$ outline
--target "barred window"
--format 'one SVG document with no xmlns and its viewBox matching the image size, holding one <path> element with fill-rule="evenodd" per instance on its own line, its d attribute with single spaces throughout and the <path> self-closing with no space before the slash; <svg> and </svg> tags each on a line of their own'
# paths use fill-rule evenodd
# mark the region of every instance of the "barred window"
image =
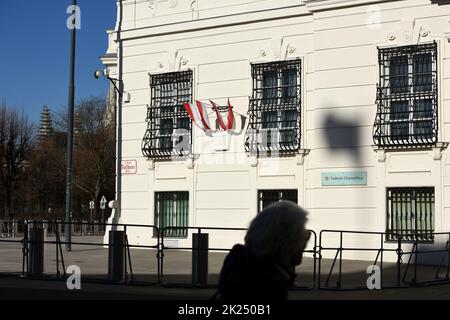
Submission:
<svg viewBox="0 0 450 320">
<path fill-rule="evenodd" d="M 259 190 L 258 195 L 258 213 L 273 203 L 283 200 L 288 200 L 297 203 L 298 199 L 298 190 Z"/>
<path fill-rule="evenodd" d="M 189 196 L 189 192 L 157 192 L 155 195 L 155 225 L 162 229 L 168 227 L 164 232 L 164 237 L 182 238 L 188 236 L 188 229 L 182 227 L 188 227 Z"/>
<path fill-rule="evenodd" d="M 374 141 L 377 146 L 388 147 L 417 147 L 434 145 L 437 141 L 438 124 L 437 119 L 438 102 L 437 97 L 437 43 L 379 49 L 380 81 L 377 100 L 378 107 L 374 130 Z"/>
<path fill-rule="evenodd" d="M 407 241 L 433 241 L 434 223 L 434 213 L 435 195 L 433 187 L 422 187 L 418 188 L 387 188 L 387 240 L 391 241 L 396 240 L 401 236 L 402 240 Z"/>
<path fill-rule="evenodd" d="M 142 146 L 142 151 L 145 156 L 151 158 L 177 156 L 184 156 L 190 153 L 191 149 L 191 122 L 187 113 L 183 105 L 186 102 L 192 102 L 192 69 L 188 71 L 151 75 L 150 81 L 151 91 L 151 103 L 148 109 L 146 122 L 148 123 Z"/>
<path fill-rule="evenodd" d="M 300 59 L 294 60 L 252 64 L 253 94 L 250 100 L 249 113 L 249 123 L 246 142 L 246 151 L 254 153 L 277 151 L 297 151 L 300 147 L 300 111 L 301 103 L 300 99 L 301 63 Z"/>
</svg>

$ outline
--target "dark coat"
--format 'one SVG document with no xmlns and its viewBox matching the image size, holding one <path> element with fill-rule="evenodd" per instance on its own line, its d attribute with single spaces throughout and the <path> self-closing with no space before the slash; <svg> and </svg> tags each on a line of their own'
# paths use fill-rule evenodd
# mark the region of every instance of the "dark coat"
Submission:
<svg viewBox="0 0 450 320">
<path fill-rule="evenodd" d="M 288 295 L 288 287 L 295 281 L 295 275 L 285 269 L 266 259 L 258 259 L 251 254 L 246 246 L 240 245 L 235 245 L 226 258 L 221 271 L 219 283 L 219 298 L 224 300 L 247 301 L 274 301 L 287 299 Z"/>
</svg>

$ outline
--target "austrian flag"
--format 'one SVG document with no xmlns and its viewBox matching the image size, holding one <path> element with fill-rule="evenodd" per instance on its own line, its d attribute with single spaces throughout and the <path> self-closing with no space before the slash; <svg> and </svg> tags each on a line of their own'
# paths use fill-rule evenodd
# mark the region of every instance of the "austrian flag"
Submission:
<svg viewBox="0 0 450 320">
<path fill-rule="evenodd" d="M 218 121 L 219 125 L 221 128 L 223 130 L 228 131 L 226 130 L 231 130 L 233 127 L 234 118 L 233 113 L 232 107 L 230 102 L 228 99 L 228 110 L 227 123 L 225 124 L 222 118 L 219 113 L 218 109 L 216 105 L 213 101 L 210 101 L 216 114 Z"/>
<path fill-rule="evenodd" d="M 185 103 L 184 106 L 189 116 L 195 125 L 197 125 L 200 129 L 205 130 L 210 130 L 210 126 L 207 112 L 206 105 L 200 101 L 196 101 L 196 103 L 194 104 Z"/>
<path fill-rule="evenodd" d="M 204 131 L 211 131 L 207 109 L 208 105 L 197 100 L 194 104 L 184 103 L 184 107 L 194 124 Z M 234 124 L 234 116 L 231 104 L 228 99 L 228 113 L 226 123 L 222 118 L 220 114 L 217 106 L 214 102 L 210 100 L 211 106 L 217 117 L 217 121 L 221 130 L 227 131 L 232 129 Z"/>
</svg>

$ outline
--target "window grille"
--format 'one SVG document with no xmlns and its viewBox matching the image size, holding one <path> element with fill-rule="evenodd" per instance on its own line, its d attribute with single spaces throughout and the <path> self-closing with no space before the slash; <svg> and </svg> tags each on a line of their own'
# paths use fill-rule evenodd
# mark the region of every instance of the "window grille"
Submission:
<svg viewBox="0 0 450 320">
<path fill-rule="evenodd" d="M 177 227 L 177 228 L 165 230 L 164 237 L 181 238 L 187 237 L 188 233 L 188 229 L 180 228 L 181 227 L 188 227 L 189 197 L 189 192 L 157 192 L 155 195 L 155 223 L 161 230 L 166 227 Z"/>
<path fill-rule="evenodd" d="M 192 70 L 188 71 L 151 75 L 150 81 L 151 91 L 151 103 L 148 108 L 147 117 L 147 128 L 142 145 L 142 152 L 146 157 L 152 158 L 178 156 L 182 157 L 188 155 L 191 151 L 191 141 L 192 125 L 188 115 L 183 105 L 186 102 L 192 102 L 192 83 L 193 79 Z"/>
<path fill-rule="evenodd" d="M 245 147 L 247 152 L 254 153 L 279 151 L 284 152 L 294 152 L 300 150 L 300 126 L 301 104 L 301 59 L 282 61 L 267 63 L 252 64 L 253 94 L 249 106 L 249 122 Z"/>
<path fill-rule="evenodd" d="M 298 190 L 260 190 L 258 193 L 258 212 L 259 212 L 273 203 L 283 200 L 288 200 L 293 202 L 296 203 L 298 202 Z"/>
<path fill-rule="evenodd" d="M 423 187 L 419 188 L 387 188 L 387 240 L 390 241 L 398 240 L 399 236 L 402 236 L 402 240 L 407 241 L 422 241 L 424 242 L 433 241 L 434 223 L 434 217 L 435 195 L 433 187 Z"/>
<path fill-rule="evenodd" d="M 434 145 L 437 141 L 438 125 L 437 61 L 437 43 L 425 44 L 379 49 L 380 82 L 378 88 L 377 100 L 378 108 L 374 128 L 374 143 L 380 147 L 425 147 Z"/>
</svg>

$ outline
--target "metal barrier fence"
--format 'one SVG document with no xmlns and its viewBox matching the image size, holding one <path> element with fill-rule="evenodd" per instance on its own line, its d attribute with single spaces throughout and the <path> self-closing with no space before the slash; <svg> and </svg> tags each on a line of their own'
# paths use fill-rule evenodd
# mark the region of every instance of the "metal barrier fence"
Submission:
<svg viewBox="0 0 450 320">
<path fill-rule="evenodd" d="M 203 246 L 199 243 L 199 244 L 195 249 L 194 246 L 195 240 L 193 240 L 193 245 L 186 247 L 169 247 L 165 245 L 165 235 L 170 234 L 177 233 L 177 231 L 182 231 L 187 232 L 190 230 L 196 230 L 198 235 L 209 235 L 201 232 L 206 230 L 213 231 L 246 231 L 246 228 L 229 228 L 207 227 L 166 227 L 160 230 L 160 254 L 160 263 L 162 272 L 162 276 L 161 280 L 166 286 L 175 285 L 181 285 L 186 286 L 187 284 L 172 284 L 168 282 L 164 282 L 163 275 L 164 275 L 164 261 L 165 251 L 174 250 L 191 250 L 193 254 L 192 269 L 193 267 L 192 282 L 192 286 L 202 287 L 207 286 L 207 279 L 196 279 L 195 270 L 196 266 L 201 269 L 203 268 L 198 261 L 194 261 L 195 257 L 194 256 L 196 252 L 198 255 L 207 254 L 211 251 L 228 252 L 233 248 L 210 248 L 209 245 Z M 198 241 L 201 242 L 201 236 L 197 236 Z"/>
<path fill-rule="evenodd" d="M 0 238 L 7 238 L 24 237 L 24 226 L 30 221 L 40 221 L 45 231 L 46 235 L 51 236 L 56 236 L 57 231 L 60 235 L 64 234 L 64 228 L 61 227 L 65 224 L 64 220 L 40 220 L 16 219 L 11 220 L 0 220 Z M 72 234 L 75 236 L 99 236 L 104 234 L 104 223 L 96 220 L 92 221 L 82 220 L 83 221 L 76 220 L 71 221 L 72 229 Z M 57 225 L 60 230 L 55 230 Z M 57 224 L 53 223 L 57 221 Z"/>
<path fill-rule="evenodd" d="M 163 276 L 164 264 L 164 251 L 171 250 L 189 250 L 193 252 L 192 260 L 193 258 L 192 265 L 193 272 L 192 277 L 193 277 L 192 282 L 189 286 L 202 287 L 214 287 L 218 284 L 212 285 L 208 285 L 204 278 L 208 276 L 196 275 L 196 269 L 200 269 L 200 274 L 202 270 L 202 265 L 196 267 L 196 264 L 200 264 L 201 262 L 195 260 L 195 254 L 197 251 L 199 256 L 203 251 L 207 254 L 211 251 L 228 252 L 233 248 L 223 248 L 209 247 L 209 245 L 203 246 L 199 243 L 202 239 L 201 235 L 209 235 L 201 231 L 247 231 L 247 228 L 232 228 L 210 227 L 166 227 L 161 230 L 161 244 L 160 249 L 161 253 L 160 260 L 161 265 L 160 269 Z M 164 243 L 164 234 L 174 234 L 172 232 L 180 229 L 184 229 L 185 231 L 192 230 L 197 230 L 197 239 L 193 238 L 193 245 L 189 247 L 167 247 Z M 316 253 L 317 237 L 315 232 L 311 230 L 307 230 L 311 233 L 313 242 L 313 249 L 304 251 L 304 254 L 312 254 L 313 260 L 313 269 L 311 285 L 309 286 L 293 286 L 292 290 L 311 290 L 315 288 L 316 280 Z M 178 286 L 182 285 L 186 286 L 188 284 L 173 284 L 166 282 L 163 284 L 169 286 L 173 285 Z M 197 241 L 197 247 L 193 246 Z M 161 282 L 163 282 L 163 278 L 161 278 Z"/>
<path fill-rule="evenodd" d="M 311 230 L 310 248 L 304 252 L 312 257 L 311 285 L 294 287 L 293 290 L 309 290 L 313 289 L 342 290 L 367 289 L 368 270 L 355 270 L 353 256 L 351 261 L 344 259 L 344 255 L 361 251 L 366 255 L 373 255 L 372 265 L 379 267 L 380 281 L 381 288 L 405 287 L 449 282 L 450 268 L 450 233 L 433 233 L 436 242 L 441 238 L 442 242 L 432 244 L 418 241 L 405 240 L 401 234 L 396 234 L 396 241 L 385 241 L 393 235 L 382 232 L 368 232 L 333 230 L 321 230 L 317 245 L 317 234 Z M 174 250 L 187 251 L 192 253 L 192 281 L 188 286 L 201 287 L 212 287 L 200 276 L 204 270 L 202 266 L 209 252 L 229 252 L 231 248 L 208 247 L 209 232 L 246 232 L 246 228 L 194 227 L 168 227 L 161 229 L 153 225 L 121 224 L 97 223 L 95 227 L 99 230 L 124 232 L 124 243 L 105 243 L 104 239 L 98 243 L 78 240 L 70 242 L 72 246 L 85 246 L 101 248 L 107 248 L 109 252 L 108 278 L 95 278 L 83 279 L 90 281 L 110 281 L 111 252 L 116 248 L 124 249 L 124 277 L 120 282 L 130 284 L 158 284 L 168 286 L 186 286 L 187 282 L 183 284 L 167 281 L 165 269 L 165 257 L 168 252 Z M 12 274 L 16 275 L 31 276 L 30 260 L 30 248 L 38 242 L 29 236 L 32 229 L 45 227 L 54 230 L 54 238 L 42 240 L 41 244 L 54 245 L 56 273 L 52 276 L 63 279 L 67 276 L 65 257 L 69 254 L 64 252 L 62 247 L 67 244 L 63 239 L 60 231 L 64 229 L 65 221 L 23 221 L 18 223 L 17 228 L 23 231 L 23 237 L 19 239 L 0 238 L 0 243 L 18 244 L 21 250 L 22 270 Z M 134 264 L 130 249 L 150 249 L 155 251 L 156 265 L 156 279 L 152 281 L 137 280 L 133 271 Z M 167 245 L 167 234 L 175 234 L 177 229 L 196 231 L 192 238 L 192 246 L 174 247 Z M 127 234 L 131 228 L 143 228 L 149 230 L 144 232 L 154 241 L 155 245 L 144 245 L 129 243 Z M 439 261 L 432 267 L 424 267 L 422 256 L 437 255 Z M 91 224 L 87 222 L 76 222 L 78 230 L 82 230 Z M 425 278 L 426 272 L 433 275 L 432 279 Z M 323 257 L 330 253 L 335 258 L 329 259 Z M 326 245 L 331 238 L 332 245 Z M 373 245 L 367 246 L 370 241 Z M 76 224 L 70 221 L 70 225 Z M 390 262 L 395 258 L 396 262 Z M 386 260 L 387 255 L 391 256 Z"/>
<path fill-rule="evenodd" d="M 0 238 L 11 238 L 18 237 L 19 235 L 19 227 L 20 221 L 18 220 L 0 220 Z"/>
<path fill-rule="evenodd" d="M 80 230 L 79 236 L 84 235 L 81 231 L 90 229 L 95 230 L 108 230 L 108 228 L 118 231 L 123 231 L 125 235 L 125 243 L 122 245 L 118 245 L 102 242 L 71 241 L 70 246 L 83 246 L 103 248 L 109 248 L 120 246 L 125 249 L 125 281 L 133 282 L 134 278 L 130 250 L 132 248 L 153 249 L 158 250 L 158 245 L 151 246 L 149 245 L 136 245 L 128 243 L 127 231 L 131 228 L 146 228 L 159 230 L 157 227 L 150 225 L 124 224 L 94 223 L 84 222 L 70 222 L 43 220 L 36 221 L 26 220 L 22 222 L 24 231 L 22 240 L 4 239 L 0 239 L 0 243 L 11 243 L 21 244 L 22 248 L 22 269 L 20 273 L 23 276 L 32 276 L 29 259 L 30 247 L 37 244 L 36 241 L 30 238 L 30 231 L 34 229 L 42 229 L 46 228 L 54 230 L 54 240 L 44 239 L 38 243 L 45 245 L 55 245 L 55 255 L 56 277 L 67 277 L 64 256 L 62 247 L 70 243 L 62 239 L 63 234 L 61 232 L 67 224 L 71 225 L 72 230 Z M 101 281 L 106 280 L 99 278 L 90 278 L 89 281 Z M 160 271 L 158 268 L 157 273 L 158 280 L 160 277 Z M 77 236 L 76 232 L 73 236 Z M 154 232 L 151 229 L 150 233 Z M 159 244 L 159 237 L 157 241 Z"/>
<path fill-rule="evenodd" d="M 421 242 L 417 236 L 413 241 L 409 236 L 383 232 L 369 232 L 334 230 L 321 230 L 318 250 L 319 254 L 318 289 L 345 290 L 368 289 L 367 279 L 374 270 L 373 266 L 377 266 L 379 271 L 379 289 L 388 288 L 397 288 L 449 282 L 450 264 L 450 233 L 433 233 L 435 241 L 441 236 L 446 239 L 440 243 Z M 372 264 L 367 266 L 371 270 L 345 270 L 343 264 L 345 260 L 343 256 L 344 252 L 350 253 L 357 252 L 371 253 L 375 256 Z M 328 251 L 336 252 L 324 282 L 322 277 L 323 263 L 323 255 Z M 374 243 L 379 242 L 379 246 L 363 247 L 345 243 L 345 241 L 356 243 L 363 238 L 371 238 Z M 330 246 L 323 245 L 327 238 L 331 236 L 338 245 Z M 395 257 L 396 262 L 391 263 L 385 261 L 386 254 Z M 428 258 L 432 254 L 440 254 L 437 265 L 435 258 Z M 424 280 L 419 280 L 418 268 L 422 268 L 420 274 Z M 344 286 L 344 274 L 350 284 Z M 329 284 L 333 276 L 336 281 L 334 285 Z M 386 276 L 386 269 L 392 269 L 391 273 Z M 385 241 L 395 237 L 396 241 Z M 413 276 L 408 280 L 412 268 Z M 409 256 L 406 263 L 402 258 Z M 366 239 L 361 243 L 366 243 L 371 239 Z M 441 249 L 431 248 L 441 245 Z M 421 251 L 420 247 L 429 247 Z M 430 278 L 426 279 L 427 274 Z M 359 273 L 359 277 L 355 274 Z"/>
</svg>

